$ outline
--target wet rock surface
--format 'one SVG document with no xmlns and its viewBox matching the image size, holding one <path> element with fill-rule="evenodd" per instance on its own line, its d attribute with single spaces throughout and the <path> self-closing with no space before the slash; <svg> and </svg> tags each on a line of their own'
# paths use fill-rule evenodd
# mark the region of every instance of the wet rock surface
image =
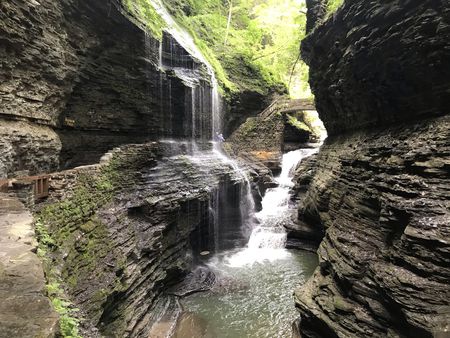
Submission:
<svg viewBox="0 0 450 338">
<path fill-rule="evenodd" d="M 296 291 L 296 304 L 301 314 L 300 330 L 305 337 L 329 336 L 354 337 L 397 335 L 403 336 L 418 335 L 425 337 L 448 333 L 450 306 L 449 268 L 450 250 L 450 204 L 448 183 L 450 159 L 450 117 L 424 121 L 415 125 L 394 127 L 371 132 L 360 132 L 350 136 L 341 136 L 326 142 L 318 156 L 316 173 L 303 203 L 303 218 L 315 220 L 326 228 L 325 237 L 319 248 L 320 266 L 305 287 Z"/>
<path fill-rule="evenodd" d="M 0 6 L 2 45 L 0 55 L 3 61 L 0 82 L 2 141 L 13 152 L 26 152 L 31 165 L 26 161 L 22 164 L 32 174 L 70 168 L 81 165 L 96 163 L 103 153 L 121 144 L 140 143 L 162 137 L 190 137 L 192 132 L 186 125 L 190 125 L 192 118 L 190 109 L 194 105 L 202 106 L 199 89 L 195 103 L 185 101 L 192 98 L 190 84 L 186 84 L 179 74 L 170 69 L 162 70 L 160 63 L 159 51 L 160 42 L 151 36 L 136 19 L 126 14 L 119 1 L 89 3 L 70 0 L 60 1 L 45 0 L 38 2 L 23 2 L 3 1 Z M 186 66 L 199 74 L 196 80 L 205 91 L 205 102 L 209 100 L 210 78 L 203 65 L 189 56 L 167 33 L 163 41 L 163 47 L 174 49 L 162 60 L 171 63 L 177 63 L 182 58 Z M 35 131 L 22 137 L 34 140 L 33 145 L 24 141 L 17 142 L 17 135 L 26 131 L 20 124 L 12 124 L 5 120 L 26 120 Z M 9 171 L 0 171 L 0 176 L 5 177 L 13 173 L 17 164 L 8 152 L 1 152 L 0 157 Z M 203 120 L 209 123 L 212 117 L 206 113 L 211 107 L 205 107 L 201 114 Z M 42 152 L 52 160 L 39 164 Z M 47 145 L 50 134 L 57 147 Z"/>
<path fill-rule="evenodd" d="M 331 136 L 322 147 L 317 159 L 317 168 L 304 199 L 300 203 L 299 217 L 309 226 L 327 230 L 319 249 L 320 266 L 305 286 L 296 290 L 295 301 L 301 315 L 300 321 L 294 323 L 295 331 L 303 337 L 373 337 L 400 336 L 443 337 L 449 335 L 450 309 L 450 271 L 447 264 L 450 260 L 449 139 L 449 33 L 449 4 L 445 1 L 408 1 L 400 2 L 346 1 L 327 21 L 319 22 L 302 44 L 303 55 L 310 66 L 310 81 L 319 114 Z"/>
<path fill-rule="evenodd" d="M 313 251 L 316 251 L 324 235 L 324 230 L 320 223 L 307 218 L 306 214 L 304 211 L 304 201 L 311 183 L 312 182 L 317 169 L 317 154 L 314 154 L 304 159 L 303 159 L 295 170 L 293 181 L 295 184 L 292 190 L 292 201 L 298 205 L 298 210 L 297 217 L 291 222 L 284 225 L 287 231 L 287 248 L 294 248 Z"/>
<path fill-rule="evenodd" d="M 206 266 L 198 266 L 185 277 L 183 281 L 179 283 L 167 291 L 168 293 L 179 297 L 183 297 L 191 294 L 196 292 L 207 291 L 211 289 L 215 283 L 216 278 L 214 273 Z"/>
<path fill-rule="evenodd" d="M 171 300 L 167 289 L 182 281 L 191 269 L 194 255 L 212 248 L 205 246 L 210 242 L 207 236 L 212 236 L 210 224 L 210 204 L 216 189 L 221 189 L 220 197 L 235 190 L 239 191 L 242 179 L 231 166 L 209 151 L 197 156 L 179 153 L 180 149 L 174 144 L 149 143 L 151 144 L 124 146 L 113 151 L 110 155 L 107 164 L 82 168 L 55 174 L 52 182 L 64 188 L 64 194 L 51 193 L 52 205 L 41 209 L 41 215 L 56 243 L 56 249 L 52 254 L 55 264 L 61 272 L 65 287 L 72 301 L 81 310 L 82 330 L 89 338 L 100 335 L 130 337 L 147 335 L 160 330 L 170 324 L 159 323 L 154 332 L 151 326 L 167 315 L 165 304 Z M 199 274 L 205 277 L 201 282 L 186 286 L 189 292 L 207 285 L 208 275 Z M 234 212 L 229 208 L 230 214 L 221 214 L 225 222 L 228 216 L 234 225 L 239 208 Z M 101 178 L 106 172 L 114 178 L 113 182 Z M 86 178 L 95 183 L 81 184 Z M 111 184 L 115 187 L 113 191 L 108 190 Z M 81 196 L 79 211 L 76 206 Z M 177 311 L 170 311 L 175 317 Z M 100 194 L 106 188 L 108 192 Z M 74 208 L 69 207 L 74 202 Z"/>
</svg>

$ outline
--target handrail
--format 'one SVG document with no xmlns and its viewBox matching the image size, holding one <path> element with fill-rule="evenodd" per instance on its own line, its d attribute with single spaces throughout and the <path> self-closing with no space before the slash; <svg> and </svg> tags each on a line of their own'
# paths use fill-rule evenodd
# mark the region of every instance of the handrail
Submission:
<svg viewBox="0 0 450 338">
<path fill-rule="evenodd" d="M 12 179 L 0 179 L 0 192 L 8 192 L 9 182 L 19 181 L 31 183 L 33 185 L 33 189 L 34 199 L 37 200 L 49 196 L 50 175 L 37 175 L 39 176 L 34 176 L 20 177 Z"/>
</svg>

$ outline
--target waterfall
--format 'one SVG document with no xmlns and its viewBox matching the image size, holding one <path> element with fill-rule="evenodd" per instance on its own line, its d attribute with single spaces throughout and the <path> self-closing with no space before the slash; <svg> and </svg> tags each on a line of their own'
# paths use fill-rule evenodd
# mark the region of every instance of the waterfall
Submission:
<svg viewBox="0 0 450 338">
<path fill-rule="evenodd" d="M 165 32 L 159 47 L 159 69 L 167 74 L 173 75 L 181 81 L 189 90 L 185 92 L 184 103 L 186 108 L 183 123 L 184 134 L 191 141 L 169 140 L 163 141 L 173 156 L 178 155 L 177 150 L 186 153 L 184 149 L 191 149 L 187 154 L 191 162 L 207 166 L 208 157 L 213 156 L 225 165 L 233 168 L 236 178 L 240 183 L 239 197 L 240 201 L 240 215 L 244 237 L 248 238 L 253 226 L 252 222 L 254 215 L 254 202 L 251 190 L 250 178 L 246 171 L 241 169 L 236 162 L 227 157 L 221 150 L 221 146 L 217 141 L 217 135 L 222 133 L 222 105 L 219 90 L 219 86 L 213 68 L 199 50 L 190 34 L 177 24 L 160 0 L 149 0 L 156 11 L 166 23 Z M 220 208 L 220 187 L 211 192 L 210 200 L 208 204 L 210 222 L 209 227 L 210 240 L 215 251 L 220 250 L 219 225 L 221 215 Z M 172 106 L 172 82 L 168 77 L 169 103 L 168 112 L 172 131 L 175 110 Z M 205 80 L 204 76 L 205 72 L 200 69 L 201 65 L 206 68 L 206 73 L 209 78 Z M 212 143 L 212 149 L 204 146 L 205 143 Z M 202 146 L 199 151 L 199 141 L 202 141 Z M 205 166 L 204 170 L 209 170 Z"/>
<path fill-rule="evenodd" d="M 279 185 L 275 188 L 268 189 L 262 201 L 262 210 L 255 215 L 259 223 L 252 231 L 246 249 L 235 254 L 229 258 L 229 265 L 234 266 L 241 266 L 267 260 L 276 260 L 286 257 L 289 253 L 284 249 L 287 236 L 283 225 L 290 221 L 294 210 L 289 208 L 290 194 L 290 190 L 293 185 L 292 181 L 295 168 L 302 159 L 308 157 L 319 150 L 316 148 L 312 149 L 301 149 L 290 152 L 283 155 L 282 164 L 282 170 L 280 175 L 274 179 Z"/>
<path fill-rule="evenodd" d="M 205 141 L 209 141 L 215 138 L 216 133 L 221 133 L 222 124 L 219 89 L 213 68 L 196 45 L 191 35 L 176 22 L 160 0 L 149 0 L 156 11 L 166 23 L 165 33 L 160 44 L 159 53 L 159 68 L 163 71 L 172 71 L 186 86 L 191 88 L 189 100 L 191 101 L 189 115 L 184 118 L 190 125 L 187 134 L 193 140 L 199 139 Z M 203 78 L 202 71 L 198 69 L 200 65 L 204 65 L 209 78 L 207 84 Z M 170 57 L 165 55 L 170 53 Z M 181 57 L 181 61 L 176 59 Z"/>
</svg>

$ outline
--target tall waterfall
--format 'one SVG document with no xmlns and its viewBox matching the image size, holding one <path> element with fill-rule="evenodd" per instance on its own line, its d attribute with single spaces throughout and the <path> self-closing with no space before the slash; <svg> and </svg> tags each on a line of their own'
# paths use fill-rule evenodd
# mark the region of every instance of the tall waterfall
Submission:
<svg viewBox="0 0 450 338">
<path fill-rule="evenodd" d="M 251 221 L 254 214 L 254 202 L 252 197 L 250 180 L 246 171 L 241 169 L 236 162 L 229 158 L 222 152 L 216 136 L 222 132 L 222 107 L 218 84 L 213 68 L 197 47 L 191 35 L 182 28 L 174 19 L 160 0 L 149 0 L 156 11 L 167 24 L 159 48 L 159 67 L 161 71 L 170 74 L 168 84 L 169 106 L 163 114 L 169 114 L 169 123 L 173 127 L 174 113 L 172 107 L 172 76 L 179 79 L 189 91 L 185 93 L 184 102 L 185 112 L 183 129 L 190 141 L 172 140 L 164 140 L 171 149 L 171 153 L 175 156 L 184 153 L 189 161 L 201 166 L 207 171 L 208 161 L 220 160 L 226 165 L 233 168 L 236 178 L 239 182 L 240 221 L 245 225 L 244 229 L 251 229 Z M 208 208 L 210 217 L 209 228 L 210 241 L 212 245 L 211 250 L 218 252 L 221 248 L 221 244 L 219 224 L 223 213 L 219 210 L 221 203 L 220 199 L 226 199 L 226 192 L 220 192 L 220 186 L 212 189 Z M 148 49 L 146 41 L 146 50 Z"/>
<path fill-rule="evenodd" d="M 285 257 L 289 253 L 284 249 L 286 241 L 286 232 L 283 225 L 291 221 L 294 209 L 289 207 L 290 195 L 290 190 L 293 185 L 292 181 L 295 168 L 302 159 L 308 157 L 319 150 L 315 148 L 313 149 L 301 149 L 289 152 L 283 155 L 282 164 L 282 170 L 280 175 L 274 179 L 279 185 L 275 188 L 268 189 L 262 201 L 262 210 L 255 215 L 260 224 L 253 229 L 248 243 L 247 248 L 230 257 L 229 262 L 230 266 L 241 266 L 267 260 L 275 260 Z"/>
<path fill-rule="evenodd" d="M 185 96 L 185 105 L 190 108 L 190 117 L 186 116 L 186 130 L 190 130 L 190 136 L 192 140 L 199 139 L 205 141 L 214 139 L 216 133 L 221 133 L 222 126 L 221 105 L 218 83 L 213 68 L 196 45 L 191 35 L 179 25 L 177 23 L 162 3 L 161 0 L 149 0 L 156 11 L 166 23 L 165 33 L 161 42 L 159 50 L 160 55 L 159 60 L 159 68 L 163 71 L 172 71 L 185 85 L 191 89 L 190 94 Z M 206 84 L 200 68 L 202 64 L 206 67 L 206 72 L 209 78 Z"/>
</svg>

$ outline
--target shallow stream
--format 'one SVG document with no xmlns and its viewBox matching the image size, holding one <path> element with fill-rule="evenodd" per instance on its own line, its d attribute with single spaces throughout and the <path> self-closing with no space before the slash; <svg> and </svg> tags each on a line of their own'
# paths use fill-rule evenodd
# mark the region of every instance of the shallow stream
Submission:
<svg viewBox="0 0 450 338">
<path fill-rule="evenodd" d="M 272 338 L 282 338 L 291 336 L 291 324 L 298 315 L 295 309 L 292 296 L 294 288 L 308 279 L 317 265 L 317 256 L 313 253 L 302 251 L 290 251 L 283 249 L 274 249 L 279 258 L 272 261 L 267 260 L 250 265 L 234 266 L 229 262 L 237 252 L 233 251 L 224 252 L 211 258 L 207 263 L 216 273 L 219 281 L 211 292 L 194 294 L 183 299 L 182 304 L 185 311 L 175 334 L 175 338 L 259 338 L 263 337 Z"/>
<path fill-rule="evenodd" d="M 295 206 L 290 205 L 290 190 L 293 186 L 292 179 L 294 169 L 301 160 L 317 151 L 317 149 L 300 149 L 283 155 L 281 175 L 274 179 L 279 185 L 274 188 L 268 189 L 262 201 L 262 210 L 256 214 L 251 234 L 246 247 L 217 252 L 203 262 L 216 274 L 216 283 L 210 292 L 193 294 L 181 300 L 184 310 L 178 324 L 174 338 L 282 338 L 291 336 L 291 324 L 298 315 L 294 307 L 293 290 L 299 285 L 303 284 L 312 274 L 318 263 L 316 254 L 310 252 L 285 249 L 286 234 L 283 224 L 295 216 Z"/>
</svg>

